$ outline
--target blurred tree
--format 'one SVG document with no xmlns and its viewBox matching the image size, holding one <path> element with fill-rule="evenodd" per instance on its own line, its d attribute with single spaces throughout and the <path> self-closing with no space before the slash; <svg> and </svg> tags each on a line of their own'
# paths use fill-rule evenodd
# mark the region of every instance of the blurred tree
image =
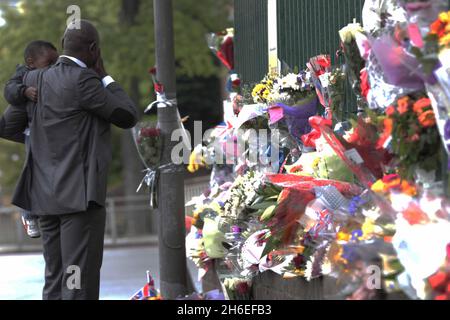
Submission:
<svg viewBox="0 0 450 320">
<path fill-rule="evenodd" d="M 147 71 L 154 63 L 154 38 L 152 1 L 128 0 L 112 0 L 108 1 L 96 0 L 39 0 L 22 0 L 17 8 L 9 6 L 3 1 L 0 5 L 6 24 L 0 28 L 0 90 L 14 71 L 15 66 L 23 61 L 22 53 L 27 43 L 33 40 L 42 39 L 50 41 L 60 48 L 60 41 L 68 18 L 67 9 L 69 5 L 76 4 L 81 8 L 81 18 L 93 21 L 97 26 L 101 34 L 102 40 L 101 46 L 107 69 L 118 82 L 122 84 L 143 110 L 153 98 L 152 87 Z M 174 6 L 177 70 L 177 75 L 183 79 L 196 77 L 207 78 L 218 74 L 218 68 L 205 43 L 206 32 L 221 30 L 229 26 L 229 10 L 232 0 L 204 0 L 200 1 L 176 0 Z M 114 148 L 114 160 L 112 166 L 110 183 L 114 185 L 124 184 L 124 189 L 134 193 L 140 169 L 129 132 L 124 134 L 116 129 L 113 137 L 115 146 L 120 144 L 121 148 Z M 11 162 L 8 155 L 15 154 L 23 161 L 23 147 L 0 141 L 0 185 L 10 191 L 20 172 L 21 166 Z M 208 96 L 209 92 L 198 92 L 183 85 L 183 93 L 195 96 Z M 0 96 L 0 113 L 6 106 L 6 102 Z M 209 111 L 205 101 L 203 117 L 207 117 Z M 219 90 L 211 90 L 215 95 Z M 211 107 L 216 109 L 221 107 L 216 105 Z M 204 99 L 209 102 L 214 99 Z"/>
</svg>

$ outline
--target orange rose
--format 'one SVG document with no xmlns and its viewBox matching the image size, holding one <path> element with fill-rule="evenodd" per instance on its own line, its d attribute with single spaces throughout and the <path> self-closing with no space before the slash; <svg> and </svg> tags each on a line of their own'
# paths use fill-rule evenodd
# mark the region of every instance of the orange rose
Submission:
<svg viewBox="0 0 450 320">
<path fill-rule="evenodd" d="M 409 99 L 408 97 L 404 97 L 404 98 L 399 99 L 397 103 L 398 104 L 398 108 L 396 109 L 398 110 L 400 114 L 404 114 L 404 113 L 408 112 L 409 108 Z"/>
<path fill-rule="evenodd" d="M 412 197 L 417 195 L 417 190 L 415 186 L 411 184 L 406 181 L 402 181 L 401 186 L 401 188 L 402 192 Z"/>
<path fill-rule="evenodd" d="M 409 110 L 409 104 L 402 104 L 398 106 L 398 110 L 400 115 L 402 115 L 408 112 Z"/>
<path fill-rule="evenodd" d="M 431 107 L 431 100 L 428 98 L 423 98 L 414 103 L 413 110 L 419 115 L 423 113 L 424 109 Z"/>
<path fill-rule="evenodd" d="M 422 126 L 427 127 L 432 127 L 436 125 L 436 120 L 434 112 L 431 110 L 427 110 L 429 111 L 426 111 L 419 116 L 419 121 Z"/>
<path fill-rule="evenodd" d="M 393 114 L 394 116 L 395 110 L 394 106 L 390 106 L 386 109 L 386 113 L 390 118 Z"/>
</svg>

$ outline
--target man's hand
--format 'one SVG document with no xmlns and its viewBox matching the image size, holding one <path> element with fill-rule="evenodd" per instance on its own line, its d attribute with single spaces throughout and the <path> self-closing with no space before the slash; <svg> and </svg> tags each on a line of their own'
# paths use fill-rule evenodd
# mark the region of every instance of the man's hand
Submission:
<svg viewBox="0 0 450 320">
<path fill-rule="evenodd" d="M 103 58 L 100 56 L 98 59 L 96 64 L 94 68 L 94 71 L 98 72 L 97 73 L 102 79 L 108 75 L 105 69 L 103 61 Z"/>
<path fill-rule="evenodd" d="M 29 100 L 33 102 L 37 102 L 38 94 L 38 92 L 36 88 L 32 87 L 27 87 L 25 91 L 24 92 L 25 97 Z"/>
</svg>

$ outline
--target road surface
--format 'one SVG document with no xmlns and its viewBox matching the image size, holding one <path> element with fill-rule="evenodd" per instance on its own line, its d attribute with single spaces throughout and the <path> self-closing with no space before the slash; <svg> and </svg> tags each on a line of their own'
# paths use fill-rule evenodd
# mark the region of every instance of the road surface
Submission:
<svg viewBox="0 0 450 320">
<path fill-rule="evenodd" d="M 111 249 L 105 251 L 102 271 L 101 284 L 101 291 L 100 295 L 102 300 L 127 300 L 137 291 L 145 285 L 146 281 L 146 271 L 149 270 L 154 277 L 157 288 L 159 288 L 159 279 L 158 270 L 159 266 L 158 247 L 134 247 L 130 248 Z M 23 254 L 19 255 L 0 255 L 0 300 L 40 300 L 43 285 L 44 269 L 44 262 L 41 254 Z M 196 281 L 196 269 L 189 263 L 190 271 Z M 196 283 L 197 290 L 200 290 L 199 283 Z"/>
</svg>

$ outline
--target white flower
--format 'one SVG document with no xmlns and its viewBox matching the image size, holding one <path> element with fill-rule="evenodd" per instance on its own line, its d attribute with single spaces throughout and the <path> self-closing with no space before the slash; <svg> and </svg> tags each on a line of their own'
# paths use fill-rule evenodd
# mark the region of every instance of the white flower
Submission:
<svg viewBox="0 0 450 320">
<path fill-rule="evenodd" d="M 313 262 L 314 258 L 312 256 L 311 259 L 307 262 L 304 276 L 307 281 L 310 282 L 312 278 L 313 270 Z"/>
<path fill-rule="evenodd" d="M 324 74 L 319 76 L 320 81 L 323 88 L 328 88 L 330 84 L 330 79 L 331 73 L 326 73 Z"/>
<path fill-rule="evenodd" d="M 298 75 L 293 73 L 291 73 L 282 78 L 281 81 L 281 87 L 284 89 L 300 90 L 300 85 L 298 79 Z"/>
<path fill-rule="evenodd" d="M 365 31 L 363 30 L 362 26 L 358 23 L 353 23 L 349 24 L 340 30 L 339 33 L 341 40 L 344 43 L 351 43 L 355 38 L 357 33 L 361 33 Z"/>
<path fill-rule="evenodd" d="M 332 265 L 328 258 L 326 257 L 322 265 L 322 270 L 321 270 L 323 275 L 330 275 L 332 272 Z"/>
</svg>

